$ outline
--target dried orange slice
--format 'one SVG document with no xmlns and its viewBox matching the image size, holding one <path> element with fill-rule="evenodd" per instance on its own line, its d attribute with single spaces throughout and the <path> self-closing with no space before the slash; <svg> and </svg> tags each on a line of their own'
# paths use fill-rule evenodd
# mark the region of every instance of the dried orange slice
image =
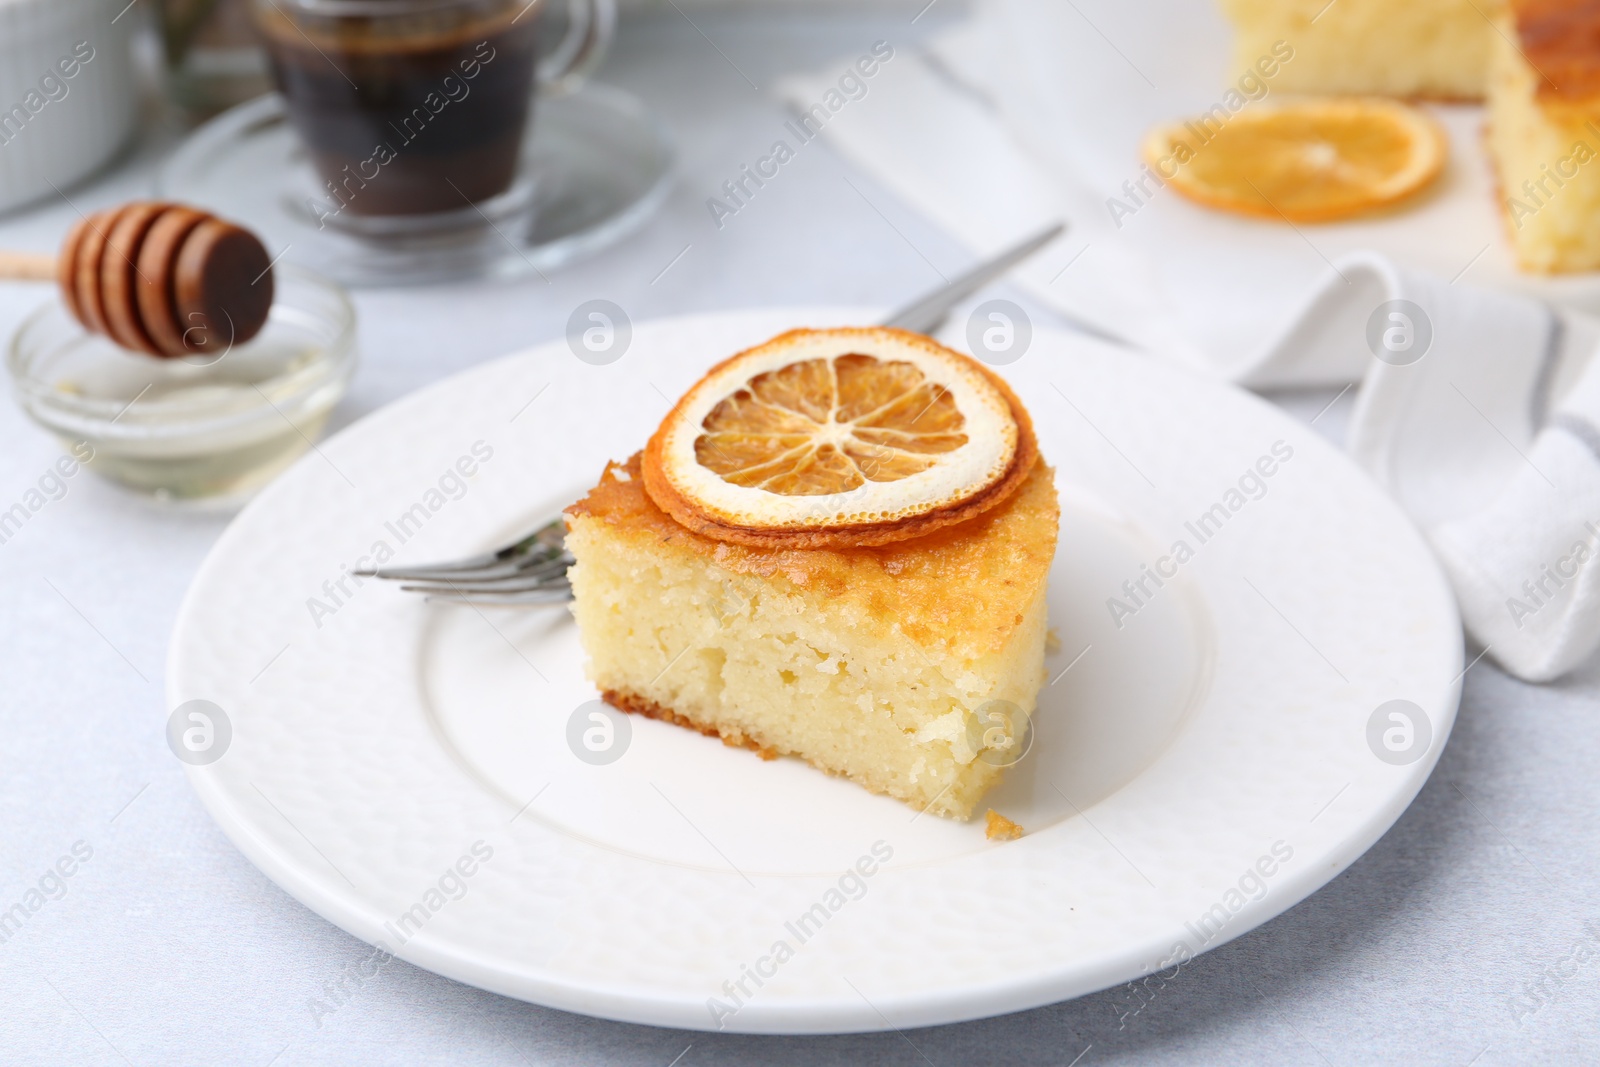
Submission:
<svg viewBox="0 0 1600 1067">
<path fill-rule="evenodd" d="M 1388 99 L 1338 98 L 1309 100 L 1251 108 L 1229 117 L 1219 130 L 1217 118 L 1201 118 L 1159 127 L 1148 134 L 1141 149 L 1145 162 L 1181 194 L 1203 204 L 1243 214 L 1296 221 L 1329 221 L 1349 217 L 1402 200 L 1431 183 L 1443 168 L 1448 144 L 1441 127 L 1423 111 Z"/>
<path fill-rule="evenodd" d="M 808 548 L 862 546 L 903 540 L 979 514 L 1005 500 L 1029 473 L 1038 453 L 1029 417 L 1007 385 L 981 364 L 920 335 L 886 327 L 791 331 L 713 367 L 673 408 L 646 447 L 643 465 L 644 486 L 655 503 L 685 527 L 715 538 L 754 546 Z"/>
</svg>

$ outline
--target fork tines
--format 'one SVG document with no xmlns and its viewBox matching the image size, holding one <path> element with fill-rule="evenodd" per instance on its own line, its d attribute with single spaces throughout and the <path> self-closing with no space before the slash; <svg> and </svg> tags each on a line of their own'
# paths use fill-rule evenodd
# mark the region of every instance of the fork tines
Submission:
<svg viewBox="0 0 1600 1067">
<path fill-rule="evenodd" d="M 402 591 L 424 593 L 432 600 L 498 605 L 513 604 L 558 603 L 571 597 L 571 589 L 565 574 L 574 561 L 564 546 L 565 523 L 558 517 L 503 548 L 452 562 L 388 568 L 376 568 L 355 572 L 359 575 L 406 582 Z"/>
<path fill-rule="evenodd" d="M 402 585 L 402 591 L 425 594 L 429 601 L 437 601 L 497 606 L 504 605 L 547 604 L 562 603 L 571 598 L 571 586 L 564 580 L 542 583 L 521 588 L 510 588 L 502 586 L 479 586 L 470 588 L 452 584 L 426 584 Z"/>
</svg>

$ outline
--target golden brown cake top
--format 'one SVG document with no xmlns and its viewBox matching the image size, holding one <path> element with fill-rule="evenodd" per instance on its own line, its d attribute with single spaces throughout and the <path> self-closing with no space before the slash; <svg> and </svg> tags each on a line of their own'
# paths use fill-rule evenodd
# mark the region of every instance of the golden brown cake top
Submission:
<svg viewBox="0 0 1600 1067">
<path fill-rule="evenodd" d="M 829 549 L 784 549 L 758 548 L 716 540 L 688 530 L 656 506 L 644 488 L 639 453 L 623 464 L 610 463 L 596 488 L 565 511 L 570 518 L 603 520 L 619 537 L 647 539 L 701 556 L 734 573 L 765 579 L 780 578 L 831 601 L 861 604 L 874 620 L 897 624 L 917 643 L 978 654 L 999 650 L 1011 638 L 1046 578 L 1056 547 L 1060 514 L 1051 469 L 1041 461 L 1011 498 L 987 513 L 918 538 L 879 546 Z"/>
<path fill-rule="evenodd" d="M 1541 99 L 1577 102 L 1600 98 L 1600 0 L 1510 0 L 1510 7 L 1522 53 L 1540 77 L 1537 93 Z"/>
</svg>

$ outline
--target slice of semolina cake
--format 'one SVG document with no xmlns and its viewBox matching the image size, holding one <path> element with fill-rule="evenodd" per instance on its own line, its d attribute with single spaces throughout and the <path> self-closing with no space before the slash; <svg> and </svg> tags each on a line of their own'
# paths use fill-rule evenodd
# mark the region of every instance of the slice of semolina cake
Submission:
<svg viewBox="0 0 1600 1067">
<path fill-rule="evenodd" d="M 1600 6 L 1581 0 L 1514 0 L 1503 7 L 1492 55 L 1488 142 L 1496 167 L 1508 232 L 1521 267 L 1537 272 L 1600 270 L 1600 152 Z"/>
<path fill-rule="evenodd" d="M 1491 0 L 1316 0 L 1221 0 L 1221 7 L 1235 27 L 1234 72 L 1248 71 L 1264 58 L 1279 68 L 1270 83 L 1275 90 L 1294 93 L 1365 94 L 1438 99 L 1473 99 L 1484 96 L 1492 28 L 1485 13 Z"/>
<path fill-rule="evenodd" d="M 1042 679 L 1046 622 L 1045 583 L 1056 548 L 1059 513 L 1051 470 L 1039 462 L 1012 496 L 986 513 L 919 537 L 871 547 L 771 548 L 732 543 L 693 532 L 659 509 L 644 487 L 638 455 L 623 465 L 610 464 L 596 488 L 566 511 L 574 603 L 589 674 L 607 701 L 624 710 L 672 721 L 770 755 L 795 754 L 822 769 L 937 814 L 964 819 L 1017 754 L 1006 750 L 1024 737 L 1021 715 L 1032 715 Z M 1012 732 L 994 727 L 993 709 L 1017 710 Z"/>
</svg>

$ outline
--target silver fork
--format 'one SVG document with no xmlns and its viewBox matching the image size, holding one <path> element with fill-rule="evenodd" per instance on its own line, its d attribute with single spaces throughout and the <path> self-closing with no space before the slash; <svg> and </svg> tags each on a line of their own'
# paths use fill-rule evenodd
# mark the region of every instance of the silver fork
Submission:
<svg viewBox="0 0 1600 1067">
<path fill-rule="evenodd" d="M 564 546 L 564 521 L 558 516 L 512 543 L 497 550 L 446 563 L 356 570 L 356 576 L 402 581 L 402 591 L 425 593 L 429 600 L 440 599 L 468 603 L 504 605 L 559 603 L 571 597 L 571 589 L 566 574 L 574 559 Z"/>
<path fill-rule="evenodd" d="M 565 527 L 559 516 L 500 549 L 451 562 L 405 567 L 379 568 L 354 571 L 358 576 L 401 581 L 403 591 L 423 593 L 431 600 L 499 606 L 564 602 L 572 596 L 566 570 L 575 561 L 564 545 Z M 890 316 L 882 325 L 926 333 L 938 328 L 955 304 L 995 279 L 1065 231 L 1065 224 L 1058 222 L 974 268 Z M 1067 320 L 1084 333 L 1125 346 L 1129 343 L 1090 324 Z"/>
</svg>

